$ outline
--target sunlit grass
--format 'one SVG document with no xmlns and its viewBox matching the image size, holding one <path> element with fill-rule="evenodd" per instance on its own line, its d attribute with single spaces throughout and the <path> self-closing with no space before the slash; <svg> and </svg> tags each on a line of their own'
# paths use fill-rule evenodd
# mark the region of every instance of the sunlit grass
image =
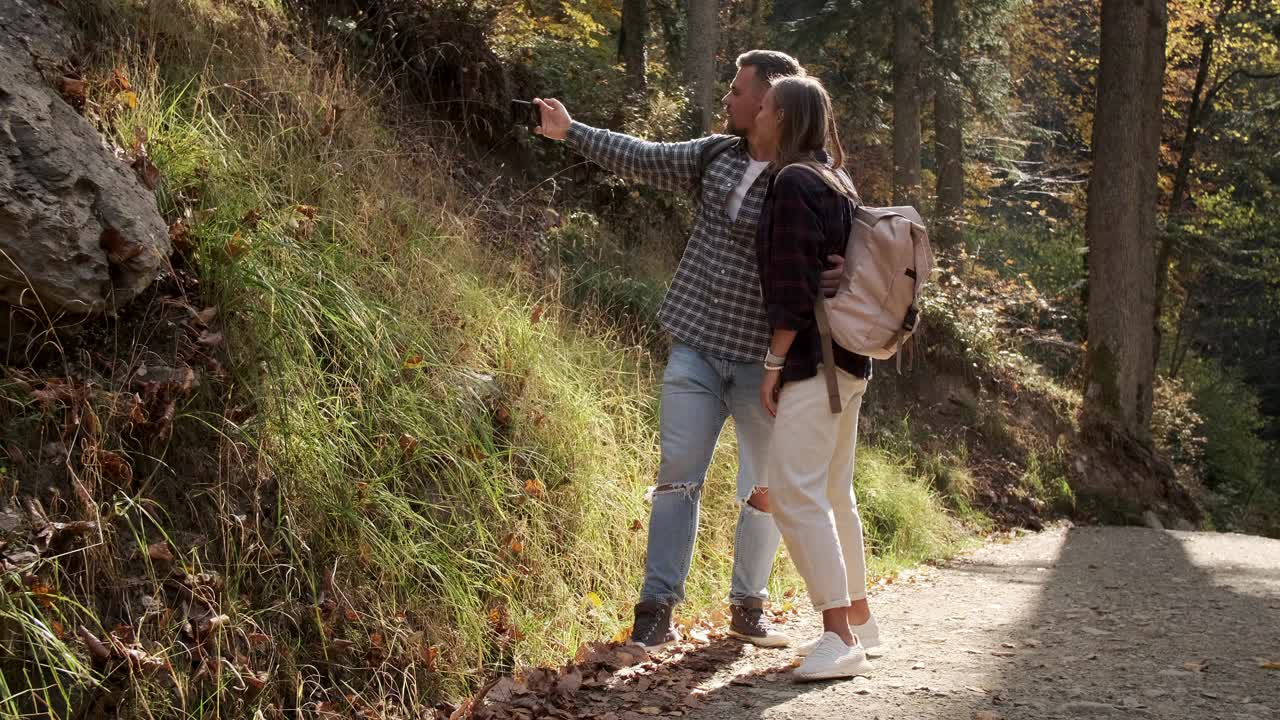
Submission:
<svg viewBox="0 0 1280 720">
<path fill-rule="evenodd" d="M 643 497 L 656 472 L 660 356 L 643 344 L 655 292 L 616 274 L 587 278 L 580 288 L 545 288 L 499 254 L 470 218 L 471 206 L 449 183 L 448 153 L 391 121 L 346 68 L 287 53 L 222 3 L 147 3 L 143 30 L 176 29 L 164 9 L 184 9 L 187 43 L 152 45 L 147 55 L 125 47 L 96 71 L 119 68 L 130 78 L 137 106 L 103 96 L 104 122 L 123 149 L 145 137 L 145 151 L 161 172 L 160 210 L 185 228 L 202 304 L 215 307 L 231 380 L 226 390 L 181 409 L 163 463 L 196 449 L 226 465 L 177 491 L 184 507 L 164 507 L 137 488 L 98 496 L 106 544 L 139 574 L 128 579 L 159 598 L 169 573 L 148 558 L 148 546 L 162 540 L 185 576 L 217 576 L 226 624 L 214 641 L 265 677 L 266 693 L 247 693 L 242 668 L 191 678 L 178 617 L 149 630 L 148 651 L 173 663 L 166 677 L 130 677 L 121 713 L 155 717 L 249 717 L 272 702 L 289 710 L 325 701 L 367 707 L 384 700 L 413 708 L 473 689 L 487 674 L 529 664 L 563 662 L 583 641 L 616 636 L 627 628 L 641 579 L 648 509 Z M 956 526 L 907 456 L 868 448 L 860 454 L 857 483 L 876 573 L 947 555 L 959 546 Z M 19 717 L 23 708 L 75 704 L 98 679 L 80 649 L 47 628 L 51 611 L 21 592 L 0 595 L 0 630 L 20 639 L 23 672 L 3 674 L 0 709 Z M 680 613 L 689 616 L 721 607 L 728 590 L 735 521 L 736 450 L 729 425 L 712 463 L 703 498 L 699 548 Z M 81 622 L 100 636 L 98 597 L 52 601 L 69 633 Z M 799 584 L 788 562 L 775 571 L 774 588 Z M 246 497 L 267 508 L 267 517 L 246 516 Z"/>
</svg>

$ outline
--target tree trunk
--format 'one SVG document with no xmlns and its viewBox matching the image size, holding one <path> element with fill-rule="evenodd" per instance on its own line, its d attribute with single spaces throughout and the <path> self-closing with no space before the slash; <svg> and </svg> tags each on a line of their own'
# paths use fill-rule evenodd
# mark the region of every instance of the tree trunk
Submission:
<svg viewBox="0 0 1280 720">
<path fill-rule="evenodd" d="M 1169 207 L 1169 222 L 1160 243 L 1156 266 L 1156 306 L 1154 312 L 1155 335 L 1154 360 L 1158 363 L 1163 338 L 1160 323 L 1168 284 L 1169 266 L 1173 260 L 1173 244 L 1186 201 L 1190 173 L 1197 150 L 1203 123 L 1211 111 L 1212 97 L 1206 97 L 1205 90 L 1213 60 L 1218 24 L 1225 15 L 1230 12 L 1235 0 L 1226 0 L 1213 26 L 1204 27 L 1197 71 L 1186 117 L 1186 122 L 1178 163 L 1176 167 Z"/>
<path fill-rule="evenodd" d="M 922 17 L 920 0 L 895 0 L 892 61 L 893 65 L 893 154 L 894 158 L 893 195 L 895 205 L 919 205 L 921 180 L 921 108 L 920 75 L 922 52 Z"/>
<path fill-rule="evenodd" d="M 1086 232 L 1089 248 L 1088 348 L 1086 355 L 1086 383 L 1083 422 L 1087 426 L 1149 446 L 1154 366 L 1155 249 L 1158 164 L 1167 17 L 1166 0 L 1103 0 L 1100 62 L 1093 139 L 1093 171 L 1089 187 Z"/>
<path fill-rule="evenodd" d="M 634 93 L 644 93 L 647 87 L 646 66 L 647 56 L 646 51 L 649 28 L 647 0 L 623 0 L 621 28 L 619 39 L 619 59 L 624 63 L 628 90 Z"/>
<path fill-rule="evenodd" d="M 749 37 L 752 47 L 764 47 L 766 39 L 766 23 L 765 12 L 766 0 L 751 0 L 750 5 L 750 24 Z"/>
<path fill-rule="evenodd" d="M 714 0 L 689 0 L 686 31 L 685 82 L 691 88 L 695 114 L 695 125 L 704 133 L 709 132 L 714 113 L 715 71 L 715 56 L 718 45 L 718 3 Z"/>
<path fill-rule="evenodd" d="M 679 14 L 680 9 L 673 0 L 651 0 L 649 7 L 652 14 L 656 17 L 662 36 L 665 62 L 673 66 L 679 63 L 683 55 L 683 42 Z"/>
<path fill-rule="evenodd" d="M 936 186 L 937 210 L 934 225 L 938 246 L 944 249 L 958 247 L 963 241 L 962 230 L 964 195 L 963 138 L 963 98 L 955 69 L 960 67 L 959 37 L 959 18 L 960 0 L 933 0 L 934 39 L 937 62 L 934 103 L 935 123 L 935 151 L 939 169 Z"/>
</svg>

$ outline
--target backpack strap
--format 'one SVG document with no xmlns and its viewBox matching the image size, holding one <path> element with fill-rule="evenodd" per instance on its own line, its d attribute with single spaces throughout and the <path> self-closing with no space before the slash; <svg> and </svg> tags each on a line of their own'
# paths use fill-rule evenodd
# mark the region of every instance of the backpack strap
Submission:
<svg viewBox="0 0 1280 720">
<path fill-rule="evenodd" d="M 829 403 L 832 414 L 840 414 L 842 410 L 842 403 L 837 378 L 830 324 L 825 305 L 825 296 L 819 291 L 815 307 L 815 317 L 820 333 L 823 370 Z"/>
</svg>

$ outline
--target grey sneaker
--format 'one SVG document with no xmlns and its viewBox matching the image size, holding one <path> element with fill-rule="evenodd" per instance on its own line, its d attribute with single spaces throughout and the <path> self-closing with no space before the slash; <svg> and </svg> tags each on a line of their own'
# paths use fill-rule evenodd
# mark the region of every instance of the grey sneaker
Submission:
<svg viewBox="0 0 1280 720">
<path fill-rule="evenodd" d="M 656 600 L 641 601 L 635 607 L 633 629 L 628 644 L 640 646 L 650 653 L 677 642 L 681 637 L 671 621 L 673 606 Z"/>
<path fill-rule="evenodd" d="M 729 635 L 761 647 L 787 647 L 792 642 L 788 636 L 774 629 L 763 617 L 763 601 L 749 597 L 742 605 L 732 605 Z"/>
</svg>

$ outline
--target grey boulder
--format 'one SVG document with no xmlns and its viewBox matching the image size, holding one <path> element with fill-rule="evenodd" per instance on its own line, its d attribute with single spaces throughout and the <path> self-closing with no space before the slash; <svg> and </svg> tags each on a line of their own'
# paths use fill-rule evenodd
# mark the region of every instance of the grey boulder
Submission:
<svg viewBox="0 0 1280 720">
<path fill-rule="evenodd" d="M 0 335 L 73 323 L 117 309 L 147 288 L 165 267 L 173 248 L 154 196 L 125 161 L 117 157 L 93 126 L 67 103 L 45 77 L 58 74 L 57 65 L 67 54 L 67 26 L 54 6 L 30 0 L 6 0 L 0 4 L 0 313 Z"/>
</svg>

